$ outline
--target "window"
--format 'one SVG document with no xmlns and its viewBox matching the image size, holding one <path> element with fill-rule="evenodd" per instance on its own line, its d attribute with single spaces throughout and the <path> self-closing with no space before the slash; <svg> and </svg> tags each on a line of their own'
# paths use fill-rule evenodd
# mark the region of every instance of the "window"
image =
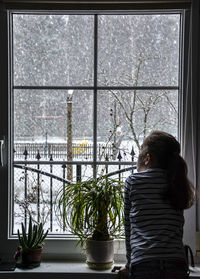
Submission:
<svg viewBox="0 0 200 279">
<path fill-rule="evenodd" d="M 135 166 L 135 160 L 141 143 L 146 135 L 153 129 L 165 130 L 177 137 L 179 130 L 179 101 L 182 93 L 181 89 L 180 68 L 182 12 L 120 13 L 89 13 L 47 13 L 11 12 L 12 79 L 11 94 L 13 105 L 11 120 L 12 129 L 12 144 L 14 149 L 12 162 L 13 181 L 12 220 L 11 233 L 15 234 L 21 222 L 26 220 L 30 212 L 36 220 L 43 220 L 53 236 L 66 234 L 70 237 L 68 231 L 63 228 L 56 213 L 56 197 L 65 180 L 75 180 L 91 176 L 95 177 L 107 172 L 113 172 L 123 180 L 129 173 L 118 173 L 122 168 Z"/>
<path fill-rule="evenodd" d="M 119 80 L 113 79 L 113 75 L 123 64 L 123 53 L 131 59 L 124 60 L 126 64 L 131 65 L 133 61 L 130 54 L 130 49 L 127 44 L 117 57 L 119 59 L 114 61 L 112 57 L 116 51 L 119 53 L 120 47 L 116 33 L 115 38 L 110 36 L 109 30 L 104 28 L 105 32 L 99 30 L 103 23 L 99 20 L 104 17 L 108 19 L 112 16 L 125 16 L 129 18 L 128 16 L 156 15 L 156 18 L 169 15 L 179 17 L 180 21 L 178 28 L 177 35 L 180 40 L 173 40 L 178 43 L 177 49 L 177 55 L 174 63 L 171 64 L 174 72 L 175 79 L 170 84 L 170 74 L 168 82 L 163 82 L 163 69 L 162 65 L 171 61 L 170 56 L 171 50 L 167 54 L 168 59 L 164 60 L 156 60 L 152 65 L 157 65 L 157 71 L 154 77 L 154 83 L 144 83 L 144 80 L 137 84 L 137 93 L 143 94 L 153 92 L 154 94 L 165 90 L 169 90 L 173 99 L 173 105 L 176 104 L 175 108 L 178 112 L 178 116 L 174 122 L 168 121 L 166 131 L 170 128 L 170 132 L 177 136 L 180 134 L 180 139 L 186 151 L 186 158 L 189 168 L 189 172 L 195 185 L 199 185 L 199 179 L 198 172 L 195 172 L 195 168 L 198 169 L 200 156 L 198 146 L 200 126 L 198 121 L 199 117 L 199 112 L 200 100 L 198 96 L 199 88 L 199 67 L 197 64 L 199 57 L 199 26 L 198 17 L 199 1 L 192 1 L 188 0 L 178 1 L 144 1 L 140 4 L 136 1 L 115 1 L 116 4 L 110 3 L 113 1 L 89 1 L 87 5 L 85 1 L 65 1 L 11 1 L 5 0 L 0 2 L 0 31 L 1 37 L 0 50 L 0 79 L 1 91 L 0 114 L 0 136 L 5 137 L 4 154 L 5 164 L 3 168 L 0 167 L 0 176 L 1 180 L 0 197 L 1 211 L 0 209 L 1 228 L 0 241 L 2 258 L 5 258 L 5 254 L 12 255 L 16 248 L 17 242 L 15 234 L 17 227 L 12 225 L 15 223 L 14 208 L 15 204 L 13 199 L 17 185 L 14 181 L 18 180 L 23 176 L 21 170 L 13 165 L 25 166 L 25 155 L 21 155 L 25 152 L 25 146 L 21 146 L 21 151 L 18 145 L 20 136 L 24 140 L 28 147 L 30 132 L 37 138 L 37 145 L 32 146 L 28 149 L 28 153 L 26 161 L 27 167 L 37 169 L 38 165 L 38 160 L 34 158 L 38 148 L 41 157 L 39 161 L 39 170 L 43 169 L 50 173 L 48 149 L 51 142 L 49 134 L 45 132 L 45 127 L 52 131 L 51 138 L 65 137 L 65 144 L 67 135 L 66 121 L 66 117 L 63 118 L 63 112 L 54 114 L 50 108 L 53 100 L 49 97 L 55 94 L 65 94 L 65 98 L 70 102 L 70 90 L 73 90 L 72 99 L 72 118 L 74 117 L 75 103 L 78 95 L 80 98 L 82 92 L 88 96 L 92 96 L 93 108 L 87 112 L 87 126 L 83 120 L 83 127 L 90 129 L 93 138 L 91 145 L 87 147 L 88 156 L 94 156 L 87 159 L 82 159 L 80 154 L 84 149 L 85 140 L 89 141 L 86 134 L 81 134 L 81 138 L 79 142 L 74 142 L 74 136 L 78 134 L 72 135 L 72 144 L 79 143 L 73 147 L 74 152 L 72 161 L 66 160 L 65 164 L 73 165 L 73 171 L 78 178 L 88 174 L 86 170 L 92 169 L 93 174 L 96 175 L 95 168 L 90 166 L 108 166 L 108 171 L 132 167 L 133 164 L 131 155 L 127 155 L 130 150 L 124 153 L 120 148 L 122 159 L 117 158 L 119 154 L 112 145 L 113 141 L 120 143 L 117 138 L 113 136 L 107 150 L 112 150 L 113 157 L 104 163 L 105 158 L 98 159 L 98 141 L 101 141 L 98 137 L 99 131 L 103 127 L 102 123 L 106 121 L 105 139 L 109 137 L 111 131 L 118 128 L 118 134 L 122 133 L 124 129 L 122 125 L 126 119 L 121 117 L 125 114 L 120 114 L 120 128 L 116 127 L 119 123 L 117 116 L 119 112 L 119 107 L 116 101 L 116 114 L 115 111 L 115 97 L 110 91 L 111 89 L 123 97 L 123 101 L 127 101 L 124 97 L 135 89 L 127 79 L 130 68 L 124 73 L 121 69 Z M 44 55 L 37 56 L 39 60 L 43 61 L 43 77 L 48 81 L 53 81 L 47 85 L 37 78 L 42 75 L 35 75 L 36 84 L 28 82 L 30 72 L 24 68 L 24 74 L 20 76 L 21 68 L 18 72 L 20 79 L 13 75 L 17 68 L 14 64 L 15 57 L 14 50 L 14 30 L 17 27 L 13 25 L 15 16 L 20 18 L 23 14 L 25 18 L 29 15 L 36 16 L 50 16 L 66 15 L 73 16 L 77 15 L 93 17 L 91 31 L 93 27 L 92 33 L 87 35 L 93 35 L 93 45 L 88 53 L 93 52 L 89 60 L 85 61 L 83 56 L 81 61 L 90 65 L 90 77 L 87 71 L 89 67 L 83 70 L 85 74 L 84 79 L 79 79 L 77 83 L 72 84 L 60 83 L 61 79 L 57 84 L 52 76 L 48 79 L 48 75 L 46 69 L 51 70 L 50 73 L 54 73 L 54 69 L 58 70 L 61 78 L 66 74 L 54 65 L 56 65 L 57 60 L 47 61 L 42 60 Z M 69 235 L 65 236 L 62 231 L 58 232 L 56 231 L 47 242 L 43 256 L 53 259 L 75 259 L 80 258 L 80 251 L 76 246 L 76 240 L 65 241 L 71 236 Z M 196 245 L 195 233 L 198 228 L 198 206 L 196 218 L 196 206 L 186 212 L 185 233 L 185 243 L 190 244 L 194 252 Z M 15 116 L 15 109 L 17 105 L 17 101 L 16 96 L 21 96 L 25 98 L 24 96 L 32 98 L 34 105 L 37 99 L 38 104 L 37 108 L 41 104 L 48 114 L 44 115 L 41 108 L 36 113 L 30 122 L 25 122 L 26 120 L 19 111 L 26 111 L 27 119 L 31 113 L 30 109 L 26 108 L 26 103 L 20 102 L 18 112 Z M 66 155 L 66 146 L 63 147 L 62 142 L 59 142 L 53 150 L 57 155 L 53 162 L 53 170 L 55 175 L 55 164 L 62 166 L 63 162 L 62 153 Z M 100 74 L 100 58 L 103 53 L 107 55 L 104 64 L 104 68 L 109 79 L 107 85 Z M 124 251 L 123 242 L 117 242 L 116 253 L 124 258 Z M 80 60 L 74 62 L 76 66 L 76 71 L 71 68 L 69 72 L 71 76 L 80 74 Z M 107 38 L 109 45 L 112 46 L 109 53 L 106 54 L 105 48 L 105 42 L 100 38 L 105 38 L 106 31 L 109 36 Z M 109 103 L 102 100 L 107 94 L 111 97 L 110 102 L 113 100 L 111 115 L 107 108 L 109 108 Z M 140 128 L 139 122 L 141 118 L 141 110 L 135 119 L 138 129 Z M 159 52 L 158 44 L 155 44 L 155 37 L 158 38 L 159 32 L 156 33 L 153 39 L 154 45 Z M 105 107 L 104 112 L 98 110 L 98 105 L 102 103 Z M 45 198 L 49 199 L 50 183 L 50 177 L 47 185 L 48 194 Z M 92 84 L 81 83 L 89 78 L 93 80 Z M 16 127 L 27 125 L 23 133 Z M 58 39 L 54 37 L 54 41 L 51 45 L 57 45 Z M 155 82 L 155 76 L 159 77 L 161 84 Z M 134 150 L 136 154 L 134 158 L 134 162 L 137 155 L 137 149 L 134 143 Z M 81 108 L 82 99 L 78 100 L 77 105 Z M 172 34 L 166 32 L 165 37 L 171 36 L 174 32 L 172 28 Z M 98 113 L 103 117 L 102 122 L 98 120 Z M 19 61 L 24 62 L 24 67 L 29 58 L 25 61 L 20 57 Z M 38 69 L 33 67 L 30 69 L 36 74 Z M 49 47 L 52 56 L 57 52 L 55 47 L 53 53 Z M 128 172 L 121 174 L 122 178 L 128 175 Z M 42 37 L 37 29 L 38 39 Z M 145 64 L 145 71 L 151 67 Z M 77 119 L 73 119 L 72 123 L 76 122 L 80 123 Z M 189 38 L 189 34 L 192 34 L 192 42 Z M 76 57 L 80 57 L 80 52 L 77 52 Z M 128 32 L 124 32 L 121 36 L 125 36 Z M 115 29 L 119 36 L 120 30 Z M 153 78 L 154 72 L 149 71 Z M 30 131 L 29 126 L 33 128 L 34 131 Z M 72 124 L 72 131 L 75 133 L 74 127 Z M 23 214 L 20 220 L 25 220 Z M 148 30 L 145 35 L 152 33 Z M 191 79 L 190 70 L 192 71 L 193 75 Z M 175 64 L 179 67 L 175 71 Z M 59 106 L 66 110 L 66 106 Z M 157 113 L 153 113 L 154 120 Z M 164 126 L 157 126 L 157 128 L 164 128 Z M 83 35 L 77 32 L 78 37 Z M 31 32 L 33 26 L 29 26 Z M 189 49 L 191 45 L 192 55 Z M 59 179 L 62 174 L 58 173 Z M 28 39 L 32 40 L 30 34 Z M 31 50 L 34 52 L 36 46 Z M 99 101 L 98 95 L 102 97 Z M 107 21 L 107 28 L 110 23 Z M 27 81 L 23 80 L 24 75 Z M 169 109 L 173 110 L 170 104 Z M 82 116 L 78 115 L 81 121 Z M 34 56 L 29 56 L 31 60 Z M 109 68 L 111 64 L 112 72 Z M 169 120 L 166 115 L 165 120 Z M 8 167 L 6 163 L 8 157 Z M 80 169 L 79 165 L 81 165 L 81 176 Z M 29 27 L 24 25 L 25 29 Z M 64 57 L 65 52 L 61 54 Z M 21 117 L 21 123 L 18 121 Z M 41 142 L 38 141 L 41 136 Z M 66 176 L 66 168 L 65 169 L 65 178 Z M 162 57 L 158 55 L 157 58 Z M 53 183 L 55 186 L 55 179 Z M 127 130 L 124 131 L 128 134 Z M 47 96 L 45 94 L 49 92 Z"/>
</svg>

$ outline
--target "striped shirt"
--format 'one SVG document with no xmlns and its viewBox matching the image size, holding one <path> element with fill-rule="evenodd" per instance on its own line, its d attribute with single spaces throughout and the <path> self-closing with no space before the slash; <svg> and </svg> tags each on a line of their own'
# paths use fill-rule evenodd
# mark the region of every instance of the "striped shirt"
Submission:
<svg viewBox="0 0 200 279">
<path fill-rule="evenodd" d="M 184 220 L 183 211 L 179 211 L 174 209 L 167 198 L 168 185 L 165 170 L 156 168 L 158 169 L 149 169 L 146 171 L 130 175 L 126 180 L 125 185 L 124 199 L 125 221 L 126 248 L 127 252 L 127 268 L 130 264 L 153 259 L 174 259 L 185 260 L 185 254 L 182 240 Z"/>
</svg>

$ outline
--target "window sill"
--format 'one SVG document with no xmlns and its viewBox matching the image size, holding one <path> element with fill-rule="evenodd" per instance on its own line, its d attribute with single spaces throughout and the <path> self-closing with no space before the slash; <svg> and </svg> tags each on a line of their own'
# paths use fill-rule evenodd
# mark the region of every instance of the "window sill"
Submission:
<svg viewBox="0 0 200 279">
<path fill-rule="evenodd" d="M 0 271 L 0 279 L 32 279 L 39 278 L 46 279 L 44 278 L 52 279 L 63 279 L 61 278 L 70 279 L 113 279 L 117 278 L 117 273 L 111 273 L 111 269 L 104 271 L 98 271 L 92 270 L 87 267 L 86 263 L 82 262 L 77 262 L 57 261 L 43 261 L 39 267 L 32 269 L 22 269 L 16 268 L 14 272 L 6 271 Z M 121 264 L 115 263 L 115 265 L 125 265 Z"/>
<path fill-rule="evenodd" d="M 16 268 L 14 272 L 4 271 L 0 271 L 0 279 L 33 279 L 37 278 L 48 279 L 76 279 L 117 279 L 117 272 L 113 273 L 112 274 L 111 269 L 104 271 L 98 271 L 92 270 L 87 267 L 86 263 L 82 262 L 52 261 L 43 261 L 39 267 L 34 269 L 22 269 Z M 194 268 L 190 268 L 191 272 L 190 275 L 190 279 L 195 279 L 200 278 L 200 266 L 199 264 Z M 115 265 L 124 266 L 124 264 L 119 263 L 115 263 Z"/>
</svg>

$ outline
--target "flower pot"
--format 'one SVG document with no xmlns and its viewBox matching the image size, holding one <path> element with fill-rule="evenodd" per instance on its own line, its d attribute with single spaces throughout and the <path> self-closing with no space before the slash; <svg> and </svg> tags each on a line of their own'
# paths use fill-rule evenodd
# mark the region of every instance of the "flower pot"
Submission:
<svg viewBox="0 0 200 279">
<path fill-rule="evenodd" d="M 22 255 L 22 265 L 25 266 L 30 266 L 35 267 L 40 265 L 42 253 L 43 248 L 40 248 L 31 250 L 22 251 L 21 257 Z"/>
<path fill-rule="evenodd" d="M 114 262 L 113 260 L 114 254 L 114 243 L 113 239 L 105 241 L 99 241 L 88 239 L 86 243 L 86 255 L 87 259 L 86 261 L 90 269 L 103 270 L 110 269 Z"/>
</svg>

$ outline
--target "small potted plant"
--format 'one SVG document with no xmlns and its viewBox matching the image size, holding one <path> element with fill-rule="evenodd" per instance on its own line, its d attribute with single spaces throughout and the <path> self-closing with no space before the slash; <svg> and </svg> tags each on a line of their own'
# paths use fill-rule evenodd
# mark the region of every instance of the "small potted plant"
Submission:
<svg viewBox="0 0 200 279">
<path fill-rule="evenodd" d="M 87 263 L 90 268 L 95 269 L 108 269 L 113 265 L 114 246 L 113 239 L 122 235 L 124 231 L 124 221 L 123 198 L 123 188 L 124 186 L 122 182 L 116 179 L 112 179 L 107 176 L 102 176 L 97 179 L 88 179 L 87 181 L 79 182 L 75 184 L 68 184 L 61 192 L 58 203 L 61 214 L 62 222 L 64 222 L 64 226 L 68 226 L 68 227 L 72 234 L 76 235 L 79 239 L 78 243 L 84 248 L 86 248 Z"/>
<path fill-rule="evenodd" d="M 32 224 L 32 220 L 31 216 L 29 220 L 28 233 L 26 233 L 25 227 L 23 223 L 21 224 L 22 230 L 21 235 L 18 229 L 18 236 L 19 244 L 18 249 L 15 255 L 15 260 L 16 258 L 19 267 L 26 267 L 30 268 L 39 266 L 41 261 L 41 257 L 44 244 L 44 240 L 48 234 L 48 230 L 44 233 L 43 225 L 42 223 L 38 224 Z M 19 259 L 20 257 L 20 261 L 18 261 Z"/>
</svg>

